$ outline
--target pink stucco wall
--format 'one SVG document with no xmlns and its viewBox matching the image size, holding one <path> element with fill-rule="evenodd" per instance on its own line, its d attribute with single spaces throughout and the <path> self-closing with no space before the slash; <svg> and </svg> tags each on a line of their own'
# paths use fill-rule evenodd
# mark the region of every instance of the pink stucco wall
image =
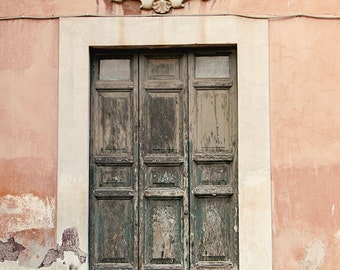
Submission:
<svg viewBox="0 0 340 270">
<path fill-rule="evenodd" d="M 297 18 L 285 21 L 271 21 L 270 26 L 270 48 L 271 142 L 271 155 L 273 188 L 274 234 L 274 247 L 275 269 L 297 269 L 304 264 L 309 253 L 314 252 L 324 256 L 320 269 L 339 269 L 340 265 L 340 119 L 340 38 L 338 34 L 340 29 L 340 20 L 329 21 Z"/>
<path fill-rule="evenodd" d="M 42 247 L 48 248 L 55 245 L 54 227 L 55 223 L 55 205 L 57 162 L 57 129 L 58 63 L 58 21 L 9 20 L 0 22 L 0 144 L 0 240 L 6 240 L 12 236 L 26 247 L 30 246 L 34 248 L 24 250 L 21 255 L 21 259 L 26 261 L 27 266 L 37 266 L 39 261 L 46 251 Z"/>
<path fill-rule="evenodd" d="M 58 21 L 47 21 L 17 20 L 15 21 L 4 21 L 0 23 L 1 42 L 0 87 L 0 115 L 1 119 L 0 126 L 1 130 L 0 135 L 0 195 L 30 192 L 39 196 L 55 196 L 56 185 L 57 131 L 57 100 L 58 78 Z"/>
<path fill-rule="evenodd" d="M 340 36 L 340 20 L 293 18 L 282 20 L 269 20 L 271 160 L 273 200 L 273 243 L 274 269 L 339 269 L 340 261 L 340 116 Z M 58 82 L 58 19 L 45 20 L 12 20 L 0 21 L 0 221 L 0 240 L 14 236 L 26 245 L 35 247 L 25 251 L 21 259 L 24 264 L 34 268 L 48 248 L 55 245 L 55 206 L 57 178 Z M 317 15 L 340 14 L 339 1 L 295 0 L 280 1 L 256 0 L 207 1 L 192 0 L 185 3 L 185 8 L 171 11 L 171 15 L 233 13 L 258 15 L 273 14 L 283 15 L 300 13 Z M 151 14 L 151 11 L 140 11 L 138 1 L 128 0 L 122 5 L 112 3 L 108 0 L 44 1 L 0 1 L 0 17 L 27 15 L 38 16 L 80 15 L 87 14 L 114 15 Z"/>
</svg>

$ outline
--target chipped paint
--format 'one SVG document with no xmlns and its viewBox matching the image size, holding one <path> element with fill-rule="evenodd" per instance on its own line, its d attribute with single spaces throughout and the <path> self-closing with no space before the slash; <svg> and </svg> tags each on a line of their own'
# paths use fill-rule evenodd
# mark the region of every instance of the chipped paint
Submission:
<svg viewBox="0 0 340 270">
<path fill-rule="evenodd" d="M 7 195 L 0 198 L 0 237 L 5 237 L 7 232 L 16 232 L 29 229 L 36 229 L 43 228 L 47 229 L 54 228 L 55 199 L 50 197 L 43 199 L 32 194 L 24 194 L 19 196 Z"/>
<path fill-rule="evenodd" d="M 223 226 L 223 221 L 220 215 L 216 209 L 215 210 L 216 205 L 209 205 L 206 210 L 206 222 L 203 223 L 202 232 L 202 240 L 200 244 L 199 250 L 202 251 L 202 254 L 198 254 L 203 257 L 216 256 L 221 256 L 221 254 L 225 255 L 224 251 L 225 249 L 224 243 L 222 239 L 224 239 Z"/>
<path fill-rule="evenodd" d="M 57 244 L 56 248 L 48 250 L 44 258 L 39 267 L 40 268 L 45 267 L 49 267 L 59 259 L 64 261 L 62 262 L 66 264 L 66 261 L 68 261 L 69 269 L 73 269 L 76 270 L 82 264 L 86 262 L 87 254 L 80 250 L 79 246 L 80 242 L 77 229 L 75 227 L 69 228 L 64 230 L 62 237 L 62 245 L 60 246 Z M 74 256 L 71 255 L 75 255 L 78 259 L 75 263 L 73 259 L 69 260 Z"/>
<path fill-rule="evenodd" d="M 40 264 L 42 259 L 46 253 L 47 250 L 55 246 L 55 229 L 54 228 L 50 229 L 32 229 L 24 230 L 19 232 L 11 233 L 17 242 L 23 245 L 26 249 L 21 252 L 18 261 L 20 265 L 25 267 L 32 268 L 37 268 Z"/>
<path fill-rule="evenodd" d="M 171 183 L 175 183 L 176 179 L 177 179 L 177 175 L 175 174 L 173 174 L 167 171 L 166 171 L 162 174 L 158 174 L 160 175 L 155 174 L 153 175 L 153 179 L 154 179 L 153 183 L 167 183 L 165 184 Z"/>
<path fill-rule="evenodd" d="M 164 207 L 164 209 L 155 209 L 155 212 L 153 216 L 153 225 L 152 223 L 153 231 L 153 238 L 152 253 L 152 257 L 157 259 L 162 258 L 173 260 L 175 260 L 175 228 L 176 220 L 174 216 L 173 209 L 170 207 Z"/>
<path fill-rule="evenodd" d="M 307 243 L 305 250 L 305 258 L 301 261 L 300 270 L 314 270 L 319 269 L 323 262 L 323 260 L 325 256 L 325 247 L 321 240 L 317 239 L 314 239 Z"/>
<path fill-rule="evenodd" d="M 55 228 L 54 224 L 55 216 L 55 199 L 51 197 L 41 198 L 32 194 L 23 194 L 21 195 L 7 195 L 0 198 L 0 238 L 2 238 L 0 242 L 0 255 L 1 267 L 9 261 L 18 261 L 19 265 L 23 267 L 34 268 L 38 267 L 47 249 L 55 245 Z M 5 238 L 9 238 L 7 242 L 3 242 Z M 13 269 L 9 267 L 4 269 Z"/>
<path fill-rule="evenodd" d="M 17 261 L 20 254 L 21 251 L 25 250 L 25 247 L 14 240 L 14 237 L 10 237 L 7 242 L 4 242 L 0 241 L 0 262 L 4 262 L 5 260 L 10 261 Z"/>
</svg>

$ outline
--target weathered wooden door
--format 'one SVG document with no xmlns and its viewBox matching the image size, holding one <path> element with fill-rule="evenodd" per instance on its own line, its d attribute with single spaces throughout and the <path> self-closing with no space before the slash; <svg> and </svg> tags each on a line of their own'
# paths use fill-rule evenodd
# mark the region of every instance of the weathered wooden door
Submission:
<svg viewBox="0 0 340 270">
<path fill-rule="evenodd" d="M 237 154 L 236 97 L 236 58 L 234 50 L 183 50 L 117 51 L 110 52 L 97 50 L 92 53 L 90 171 L 90 264 L 93 269 L 236 269 L 238 256 L 237 241 Z"/>
</svg>

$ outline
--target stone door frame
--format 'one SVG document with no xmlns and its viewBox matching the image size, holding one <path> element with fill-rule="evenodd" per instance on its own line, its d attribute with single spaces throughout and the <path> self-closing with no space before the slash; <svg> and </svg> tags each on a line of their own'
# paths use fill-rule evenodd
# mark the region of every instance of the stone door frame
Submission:
<svg viewBox="0 0 340 270">
<path fill-rule="evenodd" d="M 239 255 L 240 270 L 272 269 L 272 222 L 270 162 L 269 101 L 268 21 L 224 16 L 186 16 L 152 17 L 141 17 L 74 18 L 60 18 L 59 71 L 59 109 L 57 219 L 57 235 L 61 235 L 65 228 L 76 227 L 79 233 L 81 250 L 88 251 L 89 153 L 89 124 L 90 58 L 89 47 L 130 47 L 194 46 L 201 45 L 207 46 L 232 44 L 237 46 L 238 77 L 238 125 L 239 147 Z M 87 269 L 88 265 L 84 263 L 81 269 Z"/>
</svg>

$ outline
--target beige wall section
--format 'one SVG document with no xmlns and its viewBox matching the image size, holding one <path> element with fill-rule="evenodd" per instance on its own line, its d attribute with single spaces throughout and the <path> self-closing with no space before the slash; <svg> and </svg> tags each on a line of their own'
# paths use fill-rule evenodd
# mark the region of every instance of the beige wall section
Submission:
<svg viewBox="0 0 340 270">
<path fill-rule="evenodd" d="M 239 125 L 239 204 L 240 270 L 272 270 L 270 157 L 269 156 L 269 99 L 268 40 L 268 26 L 266 20 L 251 20 L 227 17 L 196 17 L 140 17 L 65 19 L 60 20 L 59 112 L 58 210 L 57 230 L 59 236 L 66 227 L 76 226 L 80 236 L 80 248 L 87 251 L 88 239 L 88 198 L 89 166 L 89 46 L 139 46 L 156 45 L 237 44 L 238 60 L 238 89 L 239 99 L 238 103 Z M 82 269 L 88 269 L 85 263 Z"/>
</svg>

